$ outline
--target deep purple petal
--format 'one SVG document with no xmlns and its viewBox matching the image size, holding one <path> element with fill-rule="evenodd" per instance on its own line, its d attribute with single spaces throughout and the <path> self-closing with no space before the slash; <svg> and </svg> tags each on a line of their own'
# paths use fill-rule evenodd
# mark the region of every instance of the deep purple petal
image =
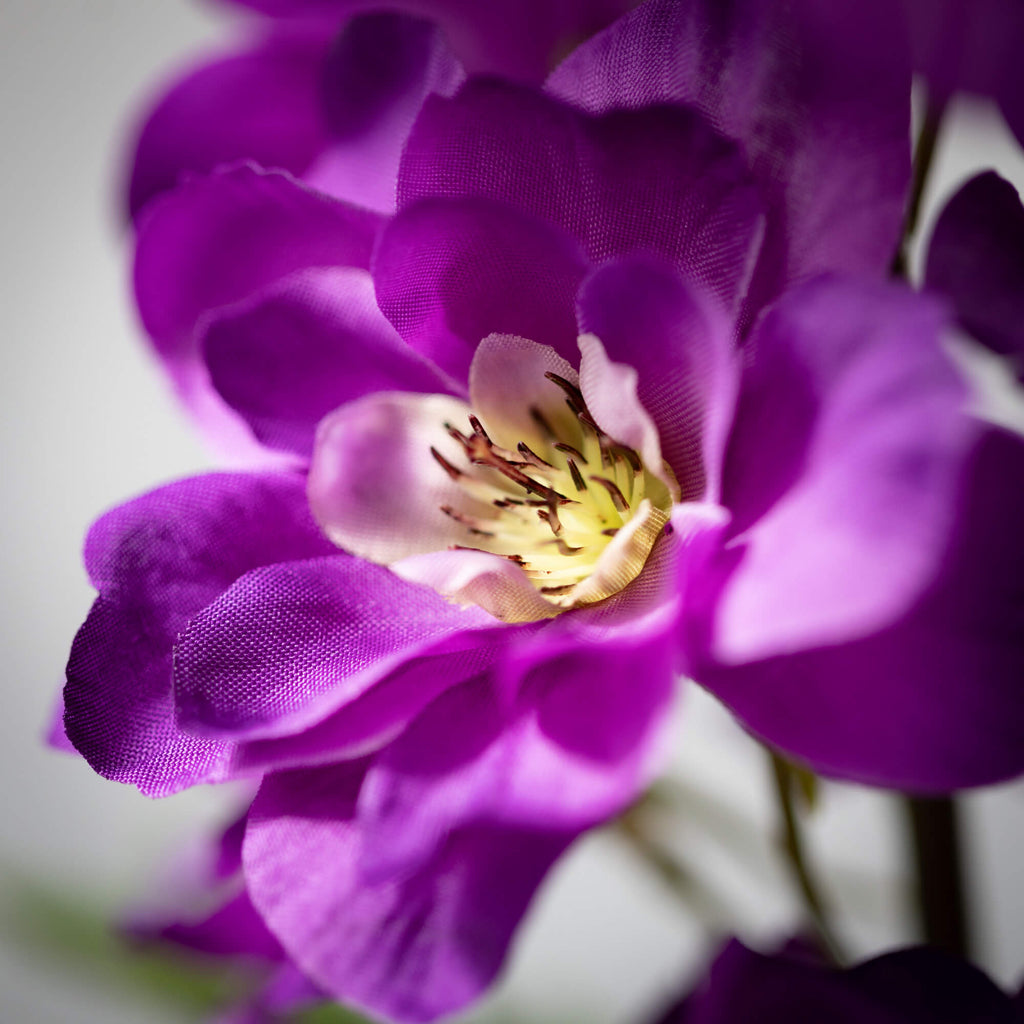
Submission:
<svg viewBox="0 0 1024 1024">
<path fill-rule="evenodd" d="M 546 84 L 551 92 L 592 113 L 659 103 L 684 103 L 697 107 L 722 134 L 742 142 L 768 203 L 767 229 L 747 308 L 753 313 L 796 281 L 829 270 L 882 273 L 887 269 L 898 240 L 910 170 L 909 137 L 910 68 L 907 42 L 888 0 L 841 0 L 824 4 L 816 0 L 742 0 L 724 5 L 719 0 L 650 0 L 581 47 L 560 66 Z"/>
<path fill-rule="evenodd" d="M 314 187 L 358 205 L 385 212 L 394 212 L 397 173 L 403 145 L 425 97 L 431 93 L 450 95 L 465 77 L 461 67 L 451 54 L 442 33 L 431 23 L 396 12 L 386 11 L 357 16 L 348 21 L 333 44 L 322 69 L 321 94 L 323 113 L 331 131 L 331 144 L 304 177 Z"/>
<path fill-rule="evenodd" d="M 855 642 L 733 668 L 709 667 L 696 673 L 756 734 L 825 773 L 896 788 L 937 792 L 998 781 L 1024 772 L 1024 716 L 1019 690 L 1024 673 L 1024 549 L 1019 532 L 1024 516 L 1024 443 L 1014 435 L 993 430 L 980 442 L 961 485 L 962 496 L 953 545 L 941 577 L 916 606 L 897 623 L 871 637 Z"/>
<path fill-rule="evenodd" d="M 93 526 L 86 543 L 85 562 L 99 596 L 74 642 L 67 672 L 65 724 L 68 736 L 97 772 L 114 780 L 134 784 L 147 795 L 165 795 L 201 781 L 223 778 L 230 751 L 228 743 L 183 734 L 174 721 L 171 666 L 171 646 L 190 618 L 248 570 L 270 562 L 319 556 L 333 550 L 312 522 L 305 500 L 303 479 L 296 475 L 222 475 L 194 478 L 159 489 L 109 512 Z"/>
<path fill-rule="evenodd" d="M 929 247 L 925 279 L 926 286 L 948 296 L 952 301 L 959 321 L 968 333 L 997 353 L 1015 358 L 1019 374 L 1024 375 L 1024 208 L 1014 186 L 990 171 L 974 178 L 962 187 L 947 204 L 937 222 Z"/>
<path fill-rule="evenodd" d="M 354 815 L 363 772 L 358 764 L 268 775 L 254 803 L 244 849 L 246 876 L 253 901 L 292 958 L 323 989 L 340 1000 L 382 1016 L 408 1021 L 427 1021 L 459 1009 L 480 995 L 500 968 L 514 930 L 542 877 L 573 837 L 561 833 L 484 827 L 462 830 L 447 837 L 432 860 L 415 873 L 374 883 L 364 880 L 363 831 Z"/>
<path fill-rule="evenodd" d="M 425 358 L 408 348 L 377 308 L 371 279 L 365 271 L 342 268 L 316 268 L 298 272 L 244 302 L 221 310 L 207 320 L 201 343 L 212 382 L 222 399 L 244 418 L 261 444 L 292 451 L 307 459 L 311 456 L 317 422 L 339 405 L 373 391 L 400 391 L 449 392 L 451 386 Z"/>
<path fill-rule="evenodd" d="M 472 629 L 492 627 L 495 620 L 483 613 L 454 606 L 429 589 L 407 584 L 387 569 L 338 552 L 327 558 L 270 564 L 245 575 L 191 619 L 175 646 L 175 693 L 179 724 L 195 733 L 251 739 L 291 734 L 316 723 L 357 697 L 402 664 L 443 645 L 445 651 L 473 653 L 478 645 Z"/>
<path fill-rule="evenodd" d="M 252 166 L 239 166 L 202 178 L 195 178 L 151 204 L 140 221 L 134 271 L 136 298 L 142 320 L 182 397 L 213 436 L 221 429 L 244 430 L 212 390 L 199 352 L 196 325 L 207 312 L 244 299 L 295 271 L 316 266 L 349 266 L 367 269 L 380 217 L 310 191 L 282 172 L 263 172 Z"/>
<path fill-rule="evenodd" d="M 577 288 L 587 270 L 587 261 L 574 240 L 559 228 L 502 204 L 478 197 L 422 200 L 405 207 L 384 230 L 372 264 L 380 308 L 412 347 L 437 363 L 457 379 L 465 380 L 473 353 L 480 341 L 492 333 L 514 335 L 551 346 L 572 362 L 577 359 L 574 301 Z"/>
<path fill-rule="evenodd" d="M 580 241 L 589 259 L 597 261 L 639 250 L 662 254 L 715 295 L 726 308 L 734 309 L 747 284 L 761 234 L 760 195 L 749 179 L 744 158 L 737 147 L 716 135 L 699 115 L 684 108 L 662 107 L 590 117 L 544 95 L 492 80 L 472 80 L 452 99 L 429 98 L 409 138 L 399 175 L 399 210 L 419 198 L 479 196 L 501 201 L 558 225 Z"/>
<path fill-rule="evenodd" d="M 960 468 L 976 425 L 964 413 L 967 390 L 940 343 L 947 319 L 943 307 L 896 286 L 825 278 L 789 293 L 762 322 L 751 337 L 734 430 L 727 455 L 723 503 L 732 511 L 734 547 L 743 554 L 722 595 L 713 644 L 718 657 L 733 663 L 848 639 L 883 626 L 905 611 L 934 575 L 945 551 Z"/>
<path fill-rule="evenodd" d="M 633 365 L 638 373 L 638 397 L 658 428 L 663 456 L 674 470 L 685 500 L 719 500 L 725 444 L 734 409 L 739 367 L 733 351 L 733 325 L 721 311 L 668 267 L 650 259 L 635 256 L 601 268 L 584 283 L 578 299 L 581 330 L 598 335 L 611 359 Z"/>
<path fill-rule="evenodd" d="M 328 39 L 322 34 L 280 30 L 244 49 L 205 62 L 178 79 L 162 97 L 140 128 L 134 151 L 129 188 L 130 213 L 134 217 L 151 198 L 177 185 L 185 172 L 208 172 L 221 164 L 246 159 L 301 175 L 326 146 L 330 135 L 321 104 L 321 68 L 327 52 Z"/>
<path fill-rule="evenodd" d="M 469 71 L 495 73 L 517 80 L 539 83 L 559 58 L 581 40 L 608 24 L 633 4 L 636 0 L 490 0 L 486 4 L 475 0 L 392 0 L 389 6 L 437 21 L 446 32 L 456 52 Z M 380 0 L 229 0 L 234 3 L 277 17 L 327 16 L 378 6 Z"/>
<path fill-rule="evenodd" d="M 791 957 L 784 952 L 772 955 L 757 953 L 733 939 L 716 958 L 706 978 L 684 1001 L 662 1018 L 659 1024 L 743 1024 L 751 1020 L 763 1024 L 788 1024 L 795 1020 L 829 1021 L 838 1024 L 994 1024 L 1017 1024 L 1011 1001 L 977 967 L 937 949 L 923 947 L 893 951 L 844 971 Z"/>
</svg>

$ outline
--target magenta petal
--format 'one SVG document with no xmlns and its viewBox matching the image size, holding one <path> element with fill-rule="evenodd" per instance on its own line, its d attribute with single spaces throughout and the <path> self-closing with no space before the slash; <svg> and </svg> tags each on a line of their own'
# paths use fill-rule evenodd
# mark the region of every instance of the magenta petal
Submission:
<svg viewBox="0 0 1024 1024">
<path fill-rule="evenodd" d="M 429 589 L 407 584 L 387 569 L 340 553 L 327 558 L 274 564 L 250 572 L 192 618 L 175 646 L 175 694 L 179 724 L 195 733 L 252 738 L 292 734 L 315 723 L 356 698 L 402 664 L 448 641 L 445 651 L 475 649 L 473 627 L 493 627 L 493 619 L 479 611 L 457 608 Z"/>
<path fill-rule="evenodd" d="M 593 113 L 663 103 L 693 104 L 721 133 L 742 143 L 769 204 L 767 230 L 747 309 L 754 312 L 793 283 L 826 270 L 884 273 L 898 242 L 910 169 L 909 135 L 910 55 L 901 22 L 888 0 L 838 0 L 823 5 L 819 0 L 743 0 L 725 5 L 718 0 L 649 0 L 574 52 L 551 77 L 546 86 L 556 95 Z"/>
<path fill-rule="evenodd" d="M 212 383 L 224 401 L 244 418 L 261 444 L 311 457 L 317 422 L 336 407 L 369 392 L 403 390 L 437 393 L 450 391 L 450 385 L 432 365 L 405 344 L 377 308 L 370 276 L 364 271 L 342 268 L 317 268 L 298 272 L 247 301 L 214 313 L 206 323 L 202 344 Z"/>
<path fill-rule="evenodd" d="M 553 347 L 568 360 L 577 360 L 574 295 L 589 265 L 576 242 L 557 227 L 494 201 L 472 197 L 456 199 L 423 199 L 404 208 L 384 229 L 373 262 L 379 306 L 410 346 L 434 361 L 459 380 L 465 381 L 474 351 L 481 340 L 494 333 L 513 335 Z"/>
<path fill-rule="evenodd" d="M 246 158 L 301 175 L 327 144 L 329 134 L 320 99 L 321 67 L 327 52 L 327 38 L 321 33 L 278 31 L 248 48 L 208 61 L 178 80 L 162 97 L 141 127 L 135 149 L 129 188 L 130 213 L 134 217 L 151 198 L 177 185 L 185 172 L 209 172 L 219 165 Z"/>
<path fill-rule="evenodd" d="M 961 188 L 946 205 L 935 227 L 929 247 L 925 280 L 926 286 L 950 297 L 960 322 L 972 336 L 999 354 L 1015 357 L 1019 374 L 1024 376 L 1024 208 L 1014 187 L 991 171 L 975 177 Z"/>
<path fill-rule="evenodd" d="M 544 95 L 492 80 L 471 80 L 453 99 L 428 98 L 408 141 L 399 176 L 399 210 L 425 196 L 462 197 L 476 195 L 504 202 L 560 226 L 580 241 L 587 256 L 595 262 L 637 250 L 662 254 L 711 291 L 726 308 L 734 309 L 746 286 L 761 235 L 761 202 L 739 148 L 719 137 L 695 111 L 664 106 L 592 118 Z"/>
<path fill-rule="evenodd" d="M 223 475 L 194 478 L 164 487 L 115 509 L 95 523 L 86 543 L 86 566 L 99 595 L 72 648 L 67 671 L 65 724 L 69 738 L 97 772 L 109 778 L 134 785 L 148 795 L 167 795 L 197 782 L 225 778 L 230 744 L 189 735 L 180 730 L 174 719 L 171 666 L 172 644 L 189 619 L 244 573 L 267 562 L 313 557 L 333 550 L 312 522 L 306 505 L 302 478 L 296 475 Z"/>
<path fill-rule="evenodd" d="M 789 293 L 760 324 L 751 338 L 737 415 L 727 457 L 723 503 L 733 512 L 733 547 L 743 554 L 723 593 L 716 620 L 715 651 L 720 658 L 733 663 L 849 639 L 884 626 L 907 609 L 933 577 L 945 552 L 961 465 L 976 428 L 965 412 L 966 386 L 939 344 L 947 321 L 942 306 L 891 285 L 824 279 Z"/>
<path fill-rule="evenodd" d="M 330 995 L 378 1016 L 412 1022 L 431 1020 L 460 1009 L 479 996 L 501 967 L 511 937 L 541 879 L 573 837 L 561 833 L 484 827 L 462 830 L 447 837 L 430 862 L 414 873 L 374 883 L 363 879 L 363 829 L 354 815 L 363 772 L 358 765 L 268 775 L 254 803 L 244 849 L 246 877 L 254 903 L 293 960 Z"/>
<path fill-rule="evenodd" d="M 611 359 L 634 366 L 638 373 L 638 397 L 659 430 L 662 455 L 675 472 L 685 501 L 706 497 L 715 502 L 720 496 L 724 449 L 733 414 L 739 369 L 733 346 L 733 326 L 724 313 L 664 264 L 644 257 L 632 257 L 603 267 L 586 280 L 579 295 L 580 328 L 599 337 Z"/>
<path fill-rule="evenodd" d="M 1020 640 L 1024 633 L 1024 547 L 1020 540 L 1020 525 L 1024 518 L 1024 444 L 1014 435 L 992 430 L 978 446 L 962 484 L 963 496 L 952 549 L 938 581 L 906 616 L 874 636 L 855 642 L 728 669 L 718 666 L 700 670 L 698 678 L 730 706 L 754 733 L 825 773 L 889 787 L 922 791 L 940 791 L 995 782 L 1024 772 L 1024 708 L 1019 697 L 1024 661 Z"/>
<path fill-rule="evenodd" d="M 310 191 L 282 172 L 263 172 L 251 166 L 238 166 L 207 177 L 194 179 L 150 205 L 140 222 L 134 270 L 136 297 L 141 318 L 179 391 L 203 424 L 215 433 L 230 415 L 213 392 L 199 354 L 196 324 L 204 314 L 238 301 L 296 271 L 314 266 L 349 266 L 367 269 L 380 217 Z"/>
</svg>

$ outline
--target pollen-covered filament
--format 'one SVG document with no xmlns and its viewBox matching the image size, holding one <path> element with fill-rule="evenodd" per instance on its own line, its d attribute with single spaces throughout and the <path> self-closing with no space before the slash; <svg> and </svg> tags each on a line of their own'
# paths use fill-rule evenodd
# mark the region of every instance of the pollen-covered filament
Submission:
<svg viewBox="0 0 1024 1024">
<path fill-rule="evenodd" d="M 532 447 L 521 441 L 514 452 L 495 444 L 481 420 L 471 414 L 467 425 L 444 424 L 450 435 L 462 448 L 464 461 L 457 465 L 432 447 L 433 457 L 470 498 L 463 509 L 442 505 L 442 511 L 464 528 L 466 541 L 461 547 L 499 554 L 518 564 L 555 611 L 602 600 L 622 589 L 638 575 L 668 519 L 672 500 L 666 484 L 646 468 L 637 452 L 613 441 L 594 423 L 577 385 L 551 372 L 546 377 L 563 390 L 571 416 L 546 417 L 537 406 L 530 409 L 530 417 L 543 444 Z M 671 471 L 662 465 L 662 475 L 671 479 Z"/>
</svg>

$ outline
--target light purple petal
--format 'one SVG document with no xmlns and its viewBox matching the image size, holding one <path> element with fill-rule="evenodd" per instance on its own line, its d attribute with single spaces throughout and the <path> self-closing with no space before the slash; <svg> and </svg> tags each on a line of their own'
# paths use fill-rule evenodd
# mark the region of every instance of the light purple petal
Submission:
<svg viewBox="0 0 1024 1024">
<path fill-rule="evenodd" d="M 991 171 L 975 177 L 961 188 L 946 205 L 935 227 L 929 248 L 925 278 L 926 286 L 945 295 L 952 301 L 959 321 L 968 333 L 997 353 L 1015 358 L 1019 375 L 1024 376 L 1024 208 L 1014 187 Z"/>
<path fill-rule="evenodd" d="M 479 197 L 452 199 L 424 199 L 407 206 L 385 228 L 374 257 L 373 269 L 380 307 L 411 346 L 433 360 L 459 380 L 465 380 L 473 353 L 480 340 L 494 333 L 520 336 L 553 347 L 566 358 L 576 359 L 575 294 L 588 266 L 577 242 L 559 228 L 510 207 Z"/>
<path fill-rule="evenodd" d="M 579 240 L 589 259 L 597 261 L 639 250 L 664 255 L 715 295 L 726 308 L 734 309 L 745 290 L 761 234 L 761 201 L 739 149 L 714 133 L 701 116 L 684 108 L 661 107 L 590 117 L 539 93 L 492 80 L 472 80 L 453 99 L 428 98 L 407 143 L 399 175 L 399 210 L 419 198 L 480 196 L 504 202 L 557 225 Z"/>
<path fill-rule="evenodd" d="M 329 47 L 325 33 L 279 30 L 243 49 L 205 61 L 178 79 L 162 96 L 141 126 L 134 149 L 129 188 L 130 213 L 133 217 L 155 196 L 176 186 L 186 172 L 209 172 L 221 164 L 246 159 L 301 175 L 328 143 L 329 133 L 321 102 L 321 68 Z"/>
<path fill-rule="evenodd" d="M 993 429 L 977 447 L 961 485 L 962 496 L 951 550 L 937 582 L 907 614 L 888 628 L 859 641 L 732 668 L 710 665 L 694 672 L 756 734 L 822 772 L 889 788 L 936 792 L 1000 781 L 1024 772 L 1024 709 L 1019 694 L 1024 671 L 1024 551 L 1019 528 L 1024 518 L 1024 444 L 1019 437 Z"/>
<path fill-rule="evenodd" d="M 380 217 L 310 191 L 282 172 L 263 172 L 252 166 L 239 166 L 202 178 L 195 178 L 149 205 L 139 224 L 134 271 L 135 293 L 141 318 L 180 395 L 215 441 L 223 430 L 229 447 L 248 433 L 211 388 L 198 346 L 197 325 L 204 314 L 241 300 L 295 271 L 316 266 L 350 266 L 367 269 Z"/>
<path fill-rule="evenodd" d="M 752 314 L 795 282 L 827 270 L 884 273 L 898 242 L 910 169 L 909 136 L 910 54 L 901 22 L 888 0 L 839 0 L 823 4 L 816 0 L 741 0 L 724 6 L 719 0 L 649 0 L 574 52 L 547 81 L 549 91 L 593 114 L 666 102 L 694 105 L 723 134 L 742 143 L 768 203 L 767 229 L 747 308 Z"/>
<path fill-rule="evenodd" d="M 148 795 L 166 795 L 198 782 L 224 778 L 230 744 L 183 733 L 174 720 L 171 665 L 172 644 L 189 619 L 248 570 L 270 562 L 319 556 L 333 550 L 313 523 L 306 506 L 302 478 L 297 475 L 222 475 L 193 478 L 162 488 L 109 512 L 93 526 L 86 543 L 86 564 L 99 596 L 74 642 L 67 672 L 65 724 L 69 738 L 99 774 L 135 786 Z"/>
<path fill-rule="evenodd" d="M 463 830 L 449 836 L 431 861 L 416 872 L 373 884 L 363 879 L 363 831 L 354 814 L 363 772 L 358 765 L 268 775 L 254 804 L 244 847 L 246 877 L 255 905 L 296 963 L 331 996 L 380 1016 L 407 1021 L 427 1021 L 457 1010 L 479 996 L 500 968 L 513 933 L 540 880 L 573 837 L 562 833 L 482 827 Z"/>
<path fill-rule="evenodd" d="M 600 339 L 610 359 L 635 366 L 638 376 L 638 398 L 658 429 L 662 455 L 674 470 L 685 500 L 719 500 L 724 449 L 733 414 L 739 369 L 733 346 L 733 326 L 720 310 L 664 264 L 640 256 L 615 262 L 595 272 L 582 286 L 579 298 L 580 326 Z"/>
<path fill-rule="evenodd" d="M 743 376 L 738 412 L 727 458 L 723 503 L 733 512 L 733 546 L 743 554 L 723 593 L 716 621 L 715 652 L 724 661 L 738 662 L 849 639 L 886 625 L 907 609 L 938 570 L 946 547 L 961 464 L 976 427 L 964 413 L 966 387 L 939 344 L 947 321 L 943 307 L 896 286 L 826 279 L 789 293 L 762 322 L 750 340 L 751 354 Z"/>
<path fill-rule="evenodd" d="M 268 565 L 245 575 L 191 619 L 175 646 L 175 696 L 179 724 L 193 733 L 234 738 L 263 738 L 297 733 L 353 701 L 406 662 L 428 653 L 464 653 L 471 659 L 480 643 L 473 628 L 494 626 L 490 616 L 452 606 L 428 588 L 409 585 L 385 568 L 337 552 L 332 557 Z"/>
<path fill-rule="evenodd" d="M 223 309 L 207 318 L 201 344 L 213 385 L 223 400 L 244 418 L 262 445 L 291 451 L 307 459 L 311 456 L 317 422 L 340 405 L 368 393 L 379 391 L 449 392 L 450 384 L 428 361 L 407 346 L 377 309 L 370 277 L 365 271 L 348 268 L 315 268 L 297 272 L 239 304 Z"/>
</svg>

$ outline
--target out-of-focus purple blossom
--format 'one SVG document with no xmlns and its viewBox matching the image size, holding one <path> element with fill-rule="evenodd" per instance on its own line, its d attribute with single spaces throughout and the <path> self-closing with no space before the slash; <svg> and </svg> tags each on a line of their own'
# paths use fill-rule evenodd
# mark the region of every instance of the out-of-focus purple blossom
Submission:
<svg viewBox="0 0 1024 1024">
<path fill-rule="evenodd" d="M 1020 1024 L 1024 1019 L 1020 1003 L 1004 993 L 976 967 L 941 950 L 925 947 L 910 948 L 888 953 L 841 971 L 787 951 L 767 956 L 749 949 L 734 939 L 717 956 L 705 977 L 676 1005 L 659 1018 L 658 1024 L 789 1024 L 794 1021 L 827 1021 L 843 1024 Z"/>
<path fill-rule="evenodd" d="M 898 237 L 907 178 L 908 69 L 866 72 L 855 57 L 867 37 L 885 45 L 886 4 L 845 3 L 843 28 L 817 4 L 649 2 L 578 48 L 541 90 L 473 77 L 452 96 L 428 96 L 404 144 L 393 216 L 340 201 L 280 173 L 240 164 L 188 182 L 151 203 L 139 226 L 135 279 L 141 318 L 179 386 L 206 424 L 234 430 L 290 466 L 182 480 L 114 509 L 92 527 L 85 562 L 99 595 L 73 646 L 65 694 L 67 734 L 98 772 L 158 796 L 199 783 L 262 776 L 243 839 L 244 898 L 304 976 L 332 996 L 399 1020 L 428 1020 L 466 1006 L 492 981 L 535 888 L 574 838 L 629 806 L 660 766 L 665 718 L 681 671 L 725 698 L 752 730 L 830 774 L 925 790 L 983 783 L 1024 769 L 1019 635 L 1001 647 L 980 623 L 1011 626 L 1020 610 L 991 568 L 1019 565 L 1020 439 L 985 430 L 964 412 L 964 385 L 939 344 L 951 320 L 943 304 L 880 280 Z"/>
</svg>

